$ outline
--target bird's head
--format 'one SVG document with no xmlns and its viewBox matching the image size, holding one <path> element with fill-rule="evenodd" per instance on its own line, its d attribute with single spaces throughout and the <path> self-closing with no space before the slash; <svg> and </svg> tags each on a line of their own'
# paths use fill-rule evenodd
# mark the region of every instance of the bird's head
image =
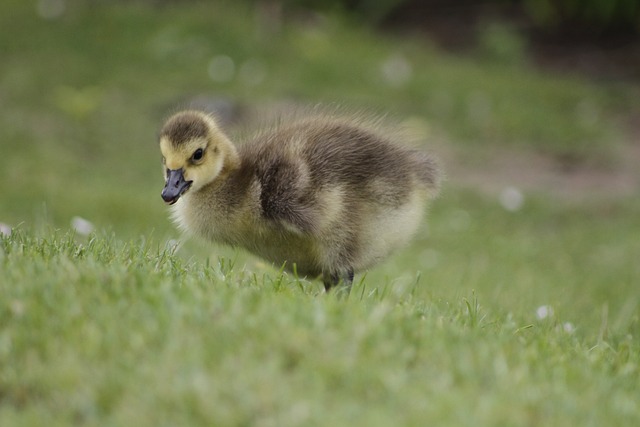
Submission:
<svg viewBox="0 0 640 427">
<path fill-rule="evenodd" d="M 212 117 L 202 112 L 196 111 L 184 111 L 174 115 L 167 120 L 161 130 L 159 142 L 162 155 L 165 177 L 165 186 L 162 192 L 162 198 L 168 204 L 174 204 L 184 194 L 188 191 L 196 192 L 219 177 L 225 166 L 229 166 L 237 161 L 237 154 L 232 144 L 219 128 Z"/>
</svg>

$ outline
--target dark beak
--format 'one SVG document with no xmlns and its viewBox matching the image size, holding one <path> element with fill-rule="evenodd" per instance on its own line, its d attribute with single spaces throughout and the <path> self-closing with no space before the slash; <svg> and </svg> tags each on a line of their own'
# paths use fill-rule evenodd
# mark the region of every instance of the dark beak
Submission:
<svg viewBox="0 0 640 427">
<path fill-rule="evenodd" d="M 161 194 L 162 197 L 165 202 L 170 205 L 174 204 L 180 197 L 183 194 L 189 189 L 193 181 L 185 181 L 182 168 L 175 170 L 167 170 L 167 177 L 165 186 Z"/>
</svg>

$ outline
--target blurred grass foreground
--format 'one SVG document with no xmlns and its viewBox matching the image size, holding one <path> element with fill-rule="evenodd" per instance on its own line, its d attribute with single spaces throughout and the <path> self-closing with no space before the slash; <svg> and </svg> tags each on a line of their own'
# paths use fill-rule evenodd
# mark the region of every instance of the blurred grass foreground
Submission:
<svg viewBox="0 0 640 427">
<path fill-rule="evenodd" d="M 312 10 L 282 2 L 4 0 L 0 10 L 0 426 L 61 425 L 253 425 L 262 426 L 515 425 L 640 425 L 640 292 L 640 208 L 639 85 L 634 79 L 596 79 L 539 68 L 528 53 L 526 40 L 506 22 L 489 23 L 474 37 L 477 44 L 464 55 L 448 53 L 432 40 L 411 31 L 381 30 L 382 8 L 364 19 L 338 6 Z M 385 115 L 442 159 L 448 176 L 443 192 L 411 246 L 390 261 L 358 278 L 349 299 L 324 294 L 319 284 L 283 272 L 241 252 L 184 241 L 171 224 L 159 194 L 163 185 L 156 132 L 164 117 L 181 108 L 196 107 L 216 111 L 231 135 L 239 135 L 277 110 L 319 104 Z"/>
</svg>

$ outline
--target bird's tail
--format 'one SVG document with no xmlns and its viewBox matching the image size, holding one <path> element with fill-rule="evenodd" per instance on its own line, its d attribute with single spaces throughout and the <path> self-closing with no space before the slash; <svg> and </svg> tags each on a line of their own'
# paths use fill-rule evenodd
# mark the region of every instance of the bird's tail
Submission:
<svg viewBox="0 0 640 427">
<path fill-rule="evenodd" d="M 419 179 L 428 186 L 428 188 L 432 191 L 434 195 L 437 194 L 440 188 L 443 177 L 443 172 L 440 164 L 436 158 L 424 152 L 417 152 L 415 156 L 416 162 L 416 171 Z"/>
</svg>

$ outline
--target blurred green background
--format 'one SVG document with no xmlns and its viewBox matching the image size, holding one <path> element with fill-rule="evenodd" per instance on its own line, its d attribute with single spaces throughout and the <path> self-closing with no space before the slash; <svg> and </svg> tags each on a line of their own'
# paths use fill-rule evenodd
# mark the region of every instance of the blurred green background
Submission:
<svg viewBox="0 0 640 427">
<path fill-rule="evenodd" d="M 529 20 L 530 26 L 518 27 L 494 11 L 468 7 L 476 15 L 475 26 L 452 23 L 451 31 L 468 34 L 463 53 L 453 53 L 434 40 L 447 36 L 436 31 L 429 37 L 431 13 L 402 14 L 402 8 L 423 3 L 406 1 L 373 2 L 253 1 L 241 2 L 8 0 L 1 7 L 0 117 L 2 222 L 12 225 L 42 222 L 66 227 L 73 216 L 87 217 L 98 226 L 128 235 L 156 231 L 163 236 L 168 226 L 157 193 L 162 185 L 155 139 L 158 126 L 167 115 L 180 108 L 195 106 L 221 111 L 231 124 L 249 122 L 277 107 L 323 103 L 387 114 L 413 131 L 418 139 L 443 158 L 449 177 L 445 198 L 461 186 L 493 198 L 502 187 L 513 186 L 548 196 L 559 192 L 566 196 L 633 194 L 638 180 L 630 163 L 637 159 L 637 135 L 640 101 L 637 79 L 600 74 L 596 77 L 568 72 L 558 73 L 533 56 L 535 35 L 552 32 L 555 22 Z M 536 2 L 497 2 L 491 5 L 523 3 L 518 23 L 530 15 Z M 637 16 L 636 1 L 626 7 Z M 585 2 L 585 14 L 597 3 Z M 396 22 L 408 14 L 407 25 Z"/>
<path fill-rule="evenodd" d="M 115 425 L 151 425 L 175 408 L 207 426 L 216 420 L 275 420 L 288 415 L 289 403 L 311 392 L 310 419 L 342 425 L 388 425 L 402 406 L 409 421 L 449 425 L 484 414 L 479 425 L 638 425 L 640 265 L 640 5 L 636 0 L 511 0 L 447 2 L 443 0 L 213 1 L 4 0 L 0 5 L 0 230 L 22 229 L 3 242 L 0 265 L 0 409 L 10 425 L 36 425 L 21 413 L 27 406 L 35 420 L 47 419 L 62 406 L 59 426 L 73 418 L 99 424 L 113 414 Z M 188 241 L 174 255 L 148 255 L 180 238 L 160 197 L 163 181 L 156 133 L 163 120 L 178 109 L 195 107 L 215 111 L 234 140 L 278 110 L 318 104 L 377 114 L 407 130 L 415 143 L 439 156 L 448 177 L 419 234 L 407 249 L 357 280 L 351 301 L 339 301 L 320 295 L 321 285 L 278 275 L 277 269 L 241 252 Z M 210 405 L 206 387 L 213 387 L 227 405 Z M 364 342 L 357 366 L 350 358 L 353 342 Z M 433 405 L 425 414 L 421 399 L 427 386 Z M 369 394 L 371 383 L 392 394 Z M 466 415 L 455 411 L 461 402 L 473 409 Z M 332 382 L 344 385 L 335 395 Z M 60 237 L 75 228 L 74 237 Z"/>
</svg>

